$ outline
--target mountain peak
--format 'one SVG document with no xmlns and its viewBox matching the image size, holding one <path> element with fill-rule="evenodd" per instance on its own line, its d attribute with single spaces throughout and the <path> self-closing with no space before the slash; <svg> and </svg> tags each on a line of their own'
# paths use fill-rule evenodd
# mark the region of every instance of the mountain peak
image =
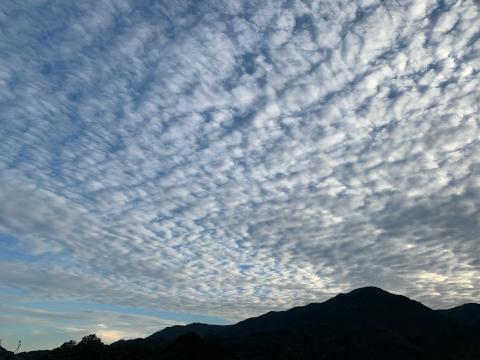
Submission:
<svg viewBox="0 0 480 360">
<path fill-rule="evenodd" d="M 352 290 L 347 294 L 366 294 L 385 295 L 393 295 L 393 294 L 381 288 L 373 286 L 365 286 L 367 287 L 362 287 Z"/>
<path fill-rule="evenodd" d="M 342 293 L 327 301 L 335 301 L 340 298 L 342 298 L 344 302 L 348 299 L 353 302 L 358 303 L 365 303 L 376 302 L 383 303 L 387 304 L 393 301 L 398 303 L 401 302 L 406 303 L 408 302 L 413 303 L 417 303 L 416 301 L 412 300 L 406 296 L 394 294 L 378 287 L 374 286 L 367 286 L 359 288 L 350 291 L 346 293 Z"/>
</svg>

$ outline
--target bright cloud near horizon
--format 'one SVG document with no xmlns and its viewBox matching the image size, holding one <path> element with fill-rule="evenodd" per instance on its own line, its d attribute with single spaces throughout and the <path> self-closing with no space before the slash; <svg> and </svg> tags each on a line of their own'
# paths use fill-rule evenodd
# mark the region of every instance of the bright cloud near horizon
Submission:
<svg viewBox="0 0 480 360">
<path fill-rule="evenodd" d="M 327 299 L 339 292 L 370 284 L 412 297 L 436 309 L 480 300 L 480 5 L 478 1 L 421 0 L 155 1 L 99 0 L 93 1 L 4 0 L 0 6 L 0 337 L 11 350 L 21 338 L 25 349 L 50 348 L 94 331 L 108 342 L 121 338 L 144 336 L 168 325 L 196 321 L 227 323 L 258 314 Z"/>
</svg>

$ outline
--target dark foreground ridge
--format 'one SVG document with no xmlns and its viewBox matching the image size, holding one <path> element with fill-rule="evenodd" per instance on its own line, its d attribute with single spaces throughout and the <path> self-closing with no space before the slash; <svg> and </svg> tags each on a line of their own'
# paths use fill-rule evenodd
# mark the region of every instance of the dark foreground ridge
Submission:
<svg viewBox="0 0 480 360">
<path fill-rule="evenodd" d="M 480 304 L 468 304 L 447 310 L 433 310 L 404 296 L 395 295 L 378 288 L 368 287 L 354 290 L 346 294 L 340 294 L 322 303 L 315 303 L 279 312 L 271 312 L 227 326 L 200 324 L 168 327 L 144 339 L 119 341 L 107 347 L 94 335 L 85 336 L 80 343 L 69 342 L 49 352 L 34 352 L 15 355 L 0 348 L 0 359 L 29 360 L 80 360 L 98 359 L 102 360 L 225 359 L 333 359 L 337 360 L 350 359 L 378 360 L 391 359 L 427 359 L 480 360 Z"/>
</svg>

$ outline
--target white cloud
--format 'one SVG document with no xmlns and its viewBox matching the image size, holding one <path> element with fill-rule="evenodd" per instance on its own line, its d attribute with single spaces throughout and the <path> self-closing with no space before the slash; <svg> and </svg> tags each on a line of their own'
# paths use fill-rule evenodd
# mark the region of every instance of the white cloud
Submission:
<svg viewBox="0 0 480 360">
<path fill-rule="evenodd" d="M 471 0 L 460 3 L 409 2 L 406 7 L 372 1 L 292 2 L 289 6 L 270 1 L 256 6 L 239 1 L 224 7 L 217 3 L 179 2 L 144 9 L 134 2 L 53 6 L 54 19 L 24 4 L 10 5 L 0 40 L 0 60 L 2 91 L 0 134 L 0 231 L 16 238 L 22 246 L 18 251 L 39 257 L 35 261 L 10 258 L 0 273 L 0 283 L 24 289 L 33 294 L 147 306 L 161 309 L 220 315 L 233 319 L 326 298 L 342 289 L 371 284 L 406 293 L 437 307 L 479 297 L 478 192 L 479 85 L 478 8 Z M 109 337 L 126 330 L 112 328 Z M 21 22 L 13 14 L 24 11 Z"/>
</svg>

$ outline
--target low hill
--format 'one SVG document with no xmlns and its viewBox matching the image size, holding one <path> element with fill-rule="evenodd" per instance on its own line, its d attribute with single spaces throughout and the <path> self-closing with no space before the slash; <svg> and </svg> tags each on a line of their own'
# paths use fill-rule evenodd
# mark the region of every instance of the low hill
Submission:
<svg viewBox="0 0 480 360">
<path fill-rule="evenodd" d="M 473 325 L 476 324 L 480 324 L 480 304 L 470 303 L 459 306 L 445 310 L 439 310 L 439 312 L 446 316 L 461 322 Z"/>
<path fill-rule="evenodd" d="M 14 359 L 14 353 L 7 350 L 0 346 L 0 360 L 10 360 Z"/>
</svg>

